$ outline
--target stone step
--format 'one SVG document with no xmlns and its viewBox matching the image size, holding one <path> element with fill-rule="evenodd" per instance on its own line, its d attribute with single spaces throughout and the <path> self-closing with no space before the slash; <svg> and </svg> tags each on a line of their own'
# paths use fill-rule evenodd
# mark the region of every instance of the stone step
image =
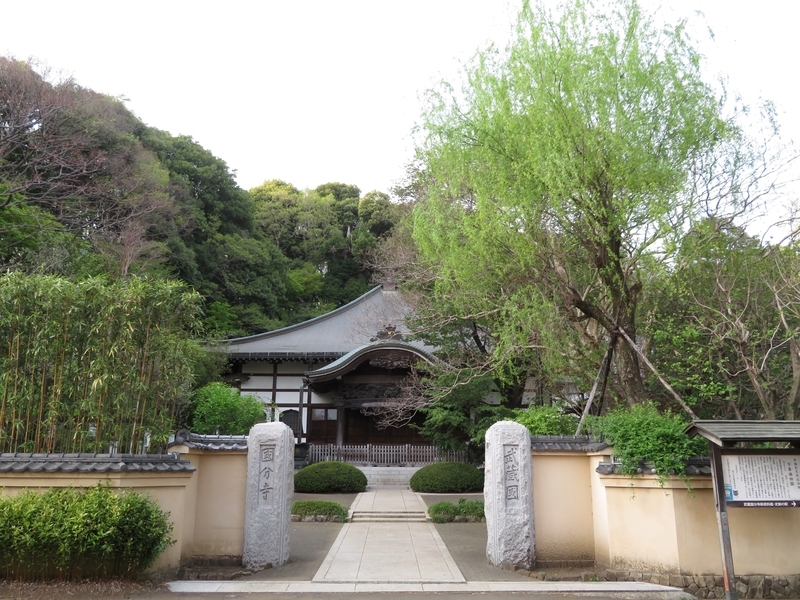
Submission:
<svg viewBox="0 0 800 600">
<path fill-rule="evenodd" d="M 421 517 L 410 519 L 402 519 L 395 517 L 354 517 L 349 521 L 352 523 L 427 523 L 428 521 L 425 517 Z"/>
<path fill-rule="evenodd" d="M 354 517 L 349 521 L 352 523 L 427 523 L 428 521 L 425 517 L 421 517 L 410 519 L 400 519 L 396 517 Z"/>
<path fill-rule="evenodd" d="M 410 479 L 415 472 L 421 468 L 420 466 L 410 467 L 373 467 L 359 466 L 358 468 L 367 476 L 368 487 L 372 488 L 384 486 L 401 486 L 408 487 Z"/>
<path fill-rule="evenodd" d="M 355 511 L 351 517 L 351 522 L 426 522 L 426 514 L 422 511 L 414 511 L 410 512 L 404 511 Z"/>
</svg>

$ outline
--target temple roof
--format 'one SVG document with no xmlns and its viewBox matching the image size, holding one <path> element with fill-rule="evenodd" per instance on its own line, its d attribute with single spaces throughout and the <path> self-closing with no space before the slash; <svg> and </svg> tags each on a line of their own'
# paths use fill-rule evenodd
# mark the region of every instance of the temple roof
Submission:
<svg viewBox="0 0 800 600">
<path fill-rule="evenodd" d="M 381 339 L 402 339 L 402 335 L 408 332 L 404 317 L 411 311 L 397 291 L 384 290 L 382 286 L 377 286 L 365 294 L 338 309 L 304 322 L 280 329 L 251 336 L 225 340 L 227 352 L 231 359 L 250 360 L 315 358 L 336 359 L 363 346 Z M 425 348 L 421 342 L 406 342 L 420 348 Z"/>
<path fill-rule="evenodd" d="M 414 361 L 421 359 L 433 364 L 439 362 L 433 355 L 419 347 L 402 341 L 380 340 L 360 347 L 346 354 L 330 364 L 313 371 L 306 372 L 306 376 L 310 382 L 324 381 L 335 378 L 354 369 L 363 362 L 368 361 L 377 362 L 377 366 L 388 368 L 406 369 L 410 368 Z"/>
</svg>

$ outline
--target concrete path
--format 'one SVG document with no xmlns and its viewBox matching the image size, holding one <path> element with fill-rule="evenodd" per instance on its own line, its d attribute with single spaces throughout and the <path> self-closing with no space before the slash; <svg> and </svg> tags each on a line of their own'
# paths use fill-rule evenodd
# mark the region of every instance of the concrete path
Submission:
<svg viewBox="0 0 800 600">
<path fill-rule="evenodd" d="M 358 522 L 344 524 L 311 580 L 298 581 L 275 577 L 284 567 L 266 570 L 242 580 L 232 581 L 176 581 L 168 584 L 171 591 L 181 593 L 280 593 L 439 592 L 488 593 L 495 592 L 629 594 L 673 598 L 687 597 L 678 589 L 641 582 L 551 582 L 534 580 L 500 570 L 485 563 L 485 535 L 474 535 L 481 524 L 462 524 L 465 535 L 451 539 L 460 547 L 454 549 L 467 569 L 468 577 L 465 577 L 433 524 L 409 522 Z M 377 489 L 358 495 L 351 506 L 352 512 L 371 513 L 416 513 L 428 509 L 419 495 L 404 489 Z M 495 572 L 510 579 L 503 581 L 472 580 Z M 297 560 L 297 553 L 302 551 L 292 540 L 292 560 Z M 316 539 L 323 544 L 330 544 L 321 538 L 329 538 L 332 530 Z M 461 546 L 469 546 L 474 556 L 467 556 Z M 313 527 L 327 524 L 306 524 Z"/>
<path fill-rule="evenodd" d="M 407 489 L 378 489 L 358 494 L 351 507 L 352 512 L 408 512 L 427 511 L 427 506 L 418 494 Z"/>
<path fill-rule="evenodd" d="M 438 533 L 431 523 L 397 522 L 404 515 L 424 514 L 427 507 L 416 493 L 406 490 L 375 490 L 359 494 L 352 506 L 352 513 L 364 516 L 374 515 L 378 518 L 385 518 L 392 522 L 354 522 L 345 524 L 312 581 L 317 582 L 387 583 L 449 583 L 465 581 Z"/>
<path fill-rule="evenodd" d="M 532 581 L 508 582 L 470 582 L 445 584 L 441 583 L 342 583 L 255 581 L 179 581 L 167 584 L 171 592 L 196 594 L 203 593 L 231 594 L 238 593 L 292 593 L 296 594 L 405 592 L 438 593 L 449 592 L 473 594 L 481 594 L 493 592 L 512 593 L 575 594 L 629 599 L 633 593 L 636 598 L 654 598 L 660 600 L 686 600 L 694 597 L 678 589 L 639 582 L 554 582 Z"/>
<path fill-rule="evenodd" d="M 344 526 L 318 571 L 313 578 L 313 582 L 397 583 L 442 583 L 465 582 L 464 578 L 433 525 L 429 523 L 349 523 Z"/>
</svg>

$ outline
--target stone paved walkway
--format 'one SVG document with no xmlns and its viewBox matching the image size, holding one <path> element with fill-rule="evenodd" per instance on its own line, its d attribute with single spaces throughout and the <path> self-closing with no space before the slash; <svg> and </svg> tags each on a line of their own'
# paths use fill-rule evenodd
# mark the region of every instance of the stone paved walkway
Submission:
<svg viewBox="0 0 800 600">
<path fill-rule="evenodd" d="M 417 583 L 428 582 L 446 583 L 461 582 L 465 580 L 434 526 L 429 523 L 349 523 L 344 526 L 312 581 L 319 582 Z"/>
<path fill-rule="evenodd" d="M 681 590 L 642 582 L 551 582 L 534 580 L 487 565 L 485 561 L 485 524 L 448 524 L 440 527 L 457 527 L 446 535 L 462 570 L 432 523 L 376 523 L 344 523 L 331 545 L 330 540 L 337 524 L 296 523 L 302 527 L 303 538 L 293 537 L 289 564 L 257 573 L 250 577 L 235 581 L 177 581 L 169 584 L 170 591 L 186 593 L 233 593 L 428 592 L 456 592 L 597 593 L 645 594 L 668 597 Z M 364 511 L 418 511 L 426 508 L 420 496 L 410 491 L 397 489 L 385 490 L 380 489 L 359 494 L 350 509 Z M 294 580 L 298 575 L 307 577 L 317 562 L 305 559 L 307 554 L 322 556 L 323 545 L 330 548 L 311 579 Z M 292 563 L 305 565 L 299 570 L 292 568 Z M 326 524 L 325 531 L 312 529 Z M 294 577 L 284 577 L 290 571 Z"/>
</svg>

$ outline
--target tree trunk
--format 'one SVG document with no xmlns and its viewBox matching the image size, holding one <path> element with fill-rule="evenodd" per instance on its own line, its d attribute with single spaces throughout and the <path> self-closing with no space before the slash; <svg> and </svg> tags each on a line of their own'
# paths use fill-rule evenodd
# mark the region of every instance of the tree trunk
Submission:
<svg viewBox="0 0 800 600">
<path fill-rule="evenodd" d="M 496 379 L 494 384 L 498 387 L 502 400 L 502 406 L 513 409 L 522 408 L 522 402 L 527 378 L 523 377 L 522 379 L 511 384 L 504 384 Z"/>
<path fill-rule="evenodd" d="M 630 342 L 625 344 L 620 344 L 613 356 L 614 360 L 614 370 L 618 393 L 631 407 L 648 399 L 644 384 L 644 375 L 638 353 Z M 614 321 L 613 325 L 614 330 L 608 333 L 615 334 L 620 330 L 624 331 L 631 342 L 636 343 L 636 314 L 639 285 L 629 286 L 623 283 L 613 288 L 614 279 L 605 282 L 612 291 Z M 621 267 L 618 271 L 621 280 Z M 615 262 L 619 263 L 618 257 Z"/>
<path fill-rule="evenodd" d="M 792 369 L 792 384 L 785 408 L 785 417 L 788 421 L 796 419 L 800 405 L 800 345 L 795 338 L 791 338 L 789 345 Z"/>
<path fill-rule="evenodd" d="M 629 344 L 620 344 L 614 355 L 614 361 L 618 393 L 632 406 L 646 400 L 646 395 L 638 356 Z"/>
</svg>

